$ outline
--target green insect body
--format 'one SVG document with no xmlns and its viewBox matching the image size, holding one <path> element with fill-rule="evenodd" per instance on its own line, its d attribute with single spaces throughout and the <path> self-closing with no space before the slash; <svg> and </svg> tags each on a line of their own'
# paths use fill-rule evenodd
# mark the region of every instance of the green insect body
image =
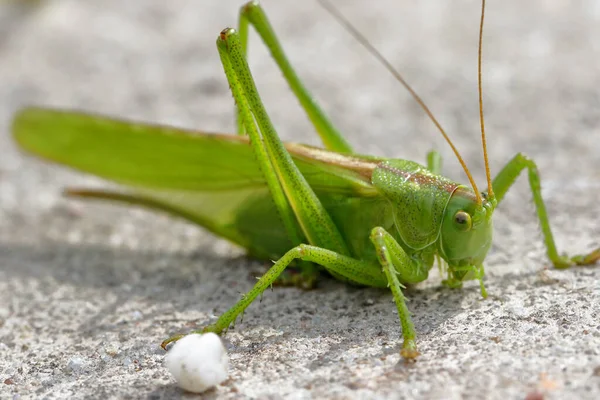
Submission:
<svg viewBox="0 0 600 400">
<path fill-rule="evenodd" d="M 67 194 L 126 202 L 161 210 L 183 217 L 247 249 L 249 255 L 257 258 L 278 260 L 242 299 L 203 331 L 223 332 L 266 289 L 279 279 L 290 264 L 295 264 L 302 272 L 298 284 L 311 285 L 317 280 L 318 266 L 337 278 L 357 284 L 391 289 L 397 307 L 404 341 L 400 354 L 409 359 L 417 357 L 416 334 L 402 291 L 406 285 L 425 281 L 436 259 L 441 259 L 447 273 L 446 286 L 459 287 L 465 280 L 478 279 L 484 297 L 483 263 L 492 241 L 492 213 L 522 170 L 527 169 L 533 195 L 549 258 L 559 268 L 596 262 L 600 257 L 600 248 L 586 255 L 572 257 L 560 256 L 556 249 L 540 190 L 539 174 L 533 161 L 519 153 L 506 165 L 492 182 L 488 175 L 488 190 L 480 194 L 460 156 L 473 189 L 440 176 L 440 156 L 431 152 L 426 167 L 411 161 L 358 155 L 327 119 L 303 86 L 289 64 L 261 7 L 254 1 L 241 8 L 239 30 L 224 29 L 218 37 L 217 46 L 238 110 L 238 135 L 219 135 L 123 121 L 70 111 L 30 108 L 20 111 L 13 121 L 14 137 L 22 148 L 44 158 L 120 183 L 125 187 L 120 191 L 69 189 Z M 249 23 L 253 25 L 265 42 L 323 141 L 325 149 L 298 144 L 282 144 L 263 106 L 246 62 L 246 46 Z M 164 346 L 182 336 L 176 336 L 165 341 Z M 429 111 L 409 88 L 420 104 Z"/>
</svg>

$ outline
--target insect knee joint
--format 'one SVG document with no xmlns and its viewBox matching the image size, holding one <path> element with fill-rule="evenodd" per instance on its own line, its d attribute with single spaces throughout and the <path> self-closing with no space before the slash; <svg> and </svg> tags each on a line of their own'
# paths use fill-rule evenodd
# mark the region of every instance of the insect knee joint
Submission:
<svg viewBox="0 0 600 400">
<path fill-rule="evenodd" d="M 243 13 L 247 13 L 251 12 L 253 8 L 259 7 L 259 1 L 255 0 L 250 0 L 252 1 L 249 1 L 242 6 L 242 11 Z"/>
<path fill-rule="evenodd" d="M 386 232 L 382 227 L 376 227 L 372 229 L 370 237 L 371 241 L 375 243 L 384 237 Z"/>
<path fill-rule="evenodd" d="M 307 252 L 307 247 L 309 247 L 305 244 L 301 244 L 297 246 L 296 246 L 294 250 L 298 257 L 300 258 L 305 256 Z"/>
<path fill-rule="evenodd" d="M 517 155 L 520 159 L 527 163 L 529 163 L 533 162 L 533 161 L 529 156 L 522 152 L 519 152 Z"/>
</svg>

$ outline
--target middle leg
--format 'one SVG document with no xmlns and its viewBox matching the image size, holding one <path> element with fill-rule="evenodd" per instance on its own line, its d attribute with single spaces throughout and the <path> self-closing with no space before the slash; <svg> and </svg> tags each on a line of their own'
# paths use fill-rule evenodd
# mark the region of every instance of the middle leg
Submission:
<svg viewBox="0 0 600 400">
<path fill-rule="evenodd" d="M 404 287 L 400 281 L 408 283 L 417 283 L 427 279 L 429 269 L 421 260 L 410 257 L 389 233 L 384 228 L 376 227 L 371 231 L 371 240 L 377 250 L 377 254 L 379 261 L 382 266 L 397 307 L 398 313 L 402 328 L 403 344 L 400 354 L 407 359 L 414 359 L 419 355 L 416 344 L 416 332 L 407 307 L 405 298 L 402 291 Z"/>
</svg>

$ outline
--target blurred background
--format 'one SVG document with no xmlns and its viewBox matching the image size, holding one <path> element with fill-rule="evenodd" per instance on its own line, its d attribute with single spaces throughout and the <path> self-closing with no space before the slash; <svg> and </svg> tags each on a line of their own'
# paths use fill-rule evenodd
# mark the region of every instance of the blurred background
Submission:
<svg viewBox="0 0 600 400">
<path fill-rule="evenodd" d="M 4 131 L 12 111 L 25 103 L 74 108 L 213 131 L 232 131 L 231 102 L 214 43 L 217 34 L 224 26 L 235 26 L 240 1 L 132 1 L 20 1 L 2 2 L 0 20 L 2 120 Z M 489 2 L 484 44 L 484 91 L 489 122 L 492 155 L 508 136 L 513 150 L 530 151 L 536 141 L 526 139 L 542 135 L 550 148 L 573 144 L 564 133 L 573 132 L 578 119 L 592 127 L 599 117 L 586 114 L 584 105 L 598 104 L 597 75 L 600 29 L 600 6 L 593 0 L 568 1 L 543 0 L 528 2 Z M 433 146 L 446 147 L 411 98 L 315 1 L 293 2 L 264 0 L 264 5 L 297 71 L 327 111 L 361 151 L 406 157 L 415 153 L 403 149 L 425 150 Z M 418 4 L 408 1 L 378 1 L 367 6 L 363 1 L 333 1 L 412 83 L 441 120 L 462 148 L 477 140 L 476 54 L 479 1 L 429 2 Z M 314 136 L 263 46 L 254 36 L 250 48 L 251 66 L 269 110 L 283 137 L 315 143 Z M 480 157 L 475 153 L 466 155 L 475 166 Z M 591 141 L 581 140 L 581 152 L 590 148 Z M 577 127 L 577 136 L 591 138 Z M 512 122 L 517 117 L 521 123 L 517 128 Z M 494 157 L 497 166 L 506 160 Z M 509 131 L 519 130 L 515 140 Z"/>
</svg>

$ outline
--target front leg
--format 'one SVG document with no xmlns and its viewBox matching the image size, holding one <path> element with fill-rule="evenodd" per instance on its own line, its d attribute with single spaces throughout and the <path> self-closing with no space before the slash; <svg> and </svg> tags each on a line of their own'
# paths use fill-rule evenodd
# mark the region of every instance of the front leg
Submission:
<svg viewBox="0 0 600 400">
<path fill-rule="evenodd" d="M 552 233 L 544 202 L 541 193 L 540 176 L 536 164 L 522 153 L 518 153 L 500 172 L 493 181 L 493 190 L 495 194 L 497 202 L 500 203 L 508 189 L 511 187 L 523 169 L 527 168 L 529 175 L 529 181 L 538 217 L 543 234 L 548 256 L 556 268 L 567 268 L 574 265 L 587 265 L 592 264 L 600 259 L 600 247 L 587 254 L 574 256 L 562 256 L 558 254 Z"/>
<path fill-rule="evenodd" d="M 423 281 L 427 278 L 429 269 L 424 265 L 422 261 L 411 258 L 385 229 L 380 227 L 377 227 L 372 230 L 370 238 L 376 249 L 377 255 L 382 267 L 395 301 L 402 328 L 403 342 L 403 346 L 400 354 L 407 359 L 414 359 L 419 355 L 416 344 L 416 332 L 410 316 L 402 290 L 403 286 L 399 280 L 408 283 L 415 283 Z"/>
</svg>

